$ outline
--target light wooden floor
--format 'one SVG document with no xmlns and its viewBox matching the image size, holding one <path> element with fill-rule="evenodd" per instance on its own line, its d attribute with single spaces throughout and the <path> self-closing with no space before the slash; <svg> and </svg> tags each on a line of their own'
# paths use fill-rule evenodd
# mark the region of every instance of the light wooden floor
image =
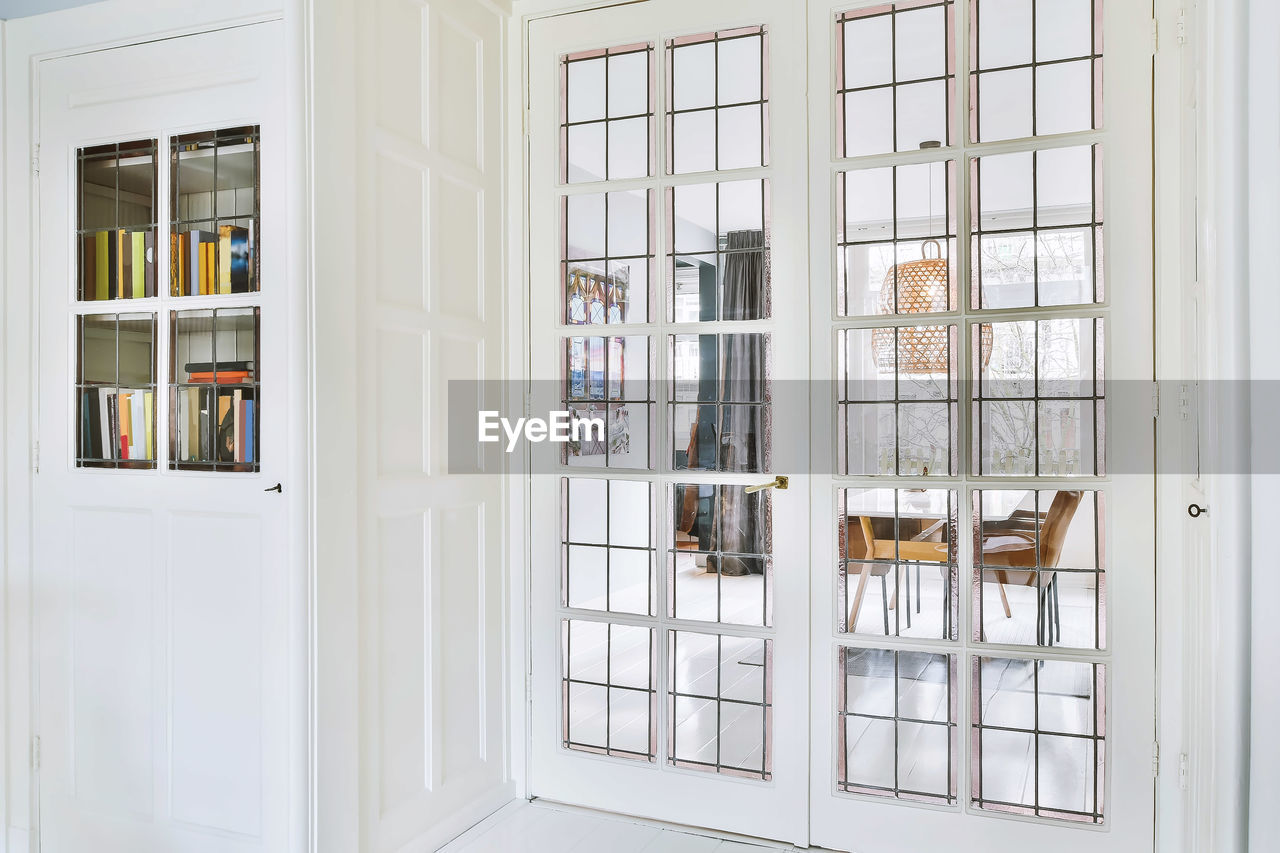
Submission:
<svg viewBox="0 0 1280 853">
<path fill-rule="evenodd" d="M 642 853 L 771 853 L 797 850 L 795 847 L 727 840 L 629 818 L 567 808 L 540 802 L 517 801 L 479 824 L 442 849 L 441 853 Z"/>
</svg>

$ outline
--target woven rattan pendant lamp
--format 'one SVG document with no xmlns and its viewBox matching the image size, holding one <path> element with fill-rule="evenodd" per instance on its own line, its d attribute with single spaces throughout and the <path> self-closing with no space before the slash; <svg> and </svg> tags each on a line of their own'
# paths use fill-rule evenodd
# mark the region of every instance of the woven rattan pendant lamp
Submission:
<svg viewBox="0 0 1280 853">
<path fill-rule="evenodd" d="M 938 239 L 929 239 L 921 242 L 921 259 L 898 263 L 888 270 L 881 288 L 881 312 L 888 315 L 944 312 L 951 310 L 949 262 Z M 904 375 L 947 374 L 952 370 L 951 351 L 952 345 L 948 324 L 875 329 L 872 334 L 872 344 L 877 367 L 882 373 Z M 992 348 L 992 331 L 989 323 L 980 326 L 981 367 L 985 369 L 990 359 Z M 932 149 L 942 147 L 939 141 L 925 141 L 920 149 Z M 929 182 L 929 219 L 932 232 L 932 178 Z"/>
<path fill-rule="evenodd" d="M 950 282 L 949 263 L 938 240 L 930 239 L 921 243 L 921 259 L 897 263 L 888 270 L 881 288 L 881 312 L 887 315 L 944 312 L 950 309 Z M 897 328 L 897 340 L 895 349 L 895 330 L 891 328 L 875 329 L 872 341 L 877 367 L 882 373 L 915 374 L 948 374 L 951 364 L 951 346 L 948 325 Z M 929 219 L 932 232 L 932 173 L 929 182 Z M 942 144 L 936 140 L 921 143 L 921 149 L 939 148 Z M 930 164 L 931 171 L 937 164 Z"/>
</svg>

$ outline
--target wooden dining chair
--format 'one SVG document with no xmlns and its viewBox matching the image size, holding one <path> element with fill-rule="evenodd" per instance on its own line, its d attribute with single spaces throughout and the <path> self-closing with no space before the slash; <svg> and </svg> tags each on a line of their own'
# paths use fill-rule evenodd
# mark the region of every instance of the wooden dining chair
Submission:
<svg viewBox="0 0 1280 853">
<path fill-rule="evenodd" d="M 866 549 L 864 560 L 891 560 L 899 562 L 918 562 L 945 563 L 948 558 L 949 548 L 948 543 L 942 542 L 893 539 L 880 539 L 875 536 L 870 516 L 860 516 L 860 525 Z M 848 616 L 848 631 L 854 631 L 869 576 L 879 577 L 882 585 L 885 633 L 889 635 L 888 610 L 896 608 L 896 590 L 891 602 L 888 596 L 886 578 L 891 566 L 887 564 L 865 563 L 860 567 L 858 583 Z M 907 588 L 907 620 L 910 627 L 910 583 L 908 577 Z M 944 603 L 944 613 L 949 613 L 949 605 Z"/>
<path fill-rule="evenodd" d="M 1055 569 L 1059 562 L 1067 531 L 1081 501 L 1083 492 L 1062 490 L 1056 493 L 1041 523 L 1038 545 L 1034 527 L 1030 530 L 1007 528 L 984 529 L 982 533 L 983 582 L 997 582 L 1005 617 L 1011 619 L 1012 613 L 1005 586 L 1039 587 L 1039 606 L 1041 616 L 1038 627 L 1040 645 L 1053 645 L 1055 638 L 1061 641 L 1061 620 Z"/>
</svg>

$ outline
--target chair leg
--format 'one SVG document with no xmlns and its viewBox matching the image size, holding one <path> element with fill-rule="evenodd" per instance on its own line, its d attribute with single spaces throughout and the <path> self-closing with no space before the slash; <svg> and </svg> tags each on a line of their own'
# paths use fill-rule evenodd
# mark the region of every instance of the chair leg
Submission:
<svg viewBox="0 0 1280 853">
<path fill-rule="evenodd" d="M 859 571 L 859 578 L 853 602 L 850 609 L 847 629 L 852 634 L 855 630 L 858 617 L 860 613 L 860 609 L 865 592 L 868 574 L 867 566 L 863 565 Z"/>
<path fill-rule="evenodd" d="M 1059 592 L 1056 576 L 1051 583 L 1051 590 L 1053 598 L 1054 608 L 1054 620 L 1058 643 L 1061 642 L 1061 614 Z"/>
<path fill-rule="evenodd" d="M 906 605 L 902 612 L 905 612 L 906 617 L 907 627 L 910 628 L 912 623 L 911 616 L 911 564 L 907 564 L 906 569 L 907 576 L 904 583 L 906 599 Z"/>
<path fill-rule="evenodd" d="M 886 576 L 881 574 L 880 578 L 882 586 L 882 605 L 884 625 L 884 631 L 886 636 L 890 636 L 889 621 L 889 608 Z"/>
<path fill-rule="evenodd" d="M 915 567 L 916 571 L 916 613 L 921 613 L 921 580 L 922 566 L 918 562 Z"/>
<path fill-rule="evenodd" d="M 1005 616 L 1007 619 L 1012 617 L 1011 607 L 1008 600 L 1006 591 L 1003 583 L 998 583 L 998 587 Z"/>
</svg>

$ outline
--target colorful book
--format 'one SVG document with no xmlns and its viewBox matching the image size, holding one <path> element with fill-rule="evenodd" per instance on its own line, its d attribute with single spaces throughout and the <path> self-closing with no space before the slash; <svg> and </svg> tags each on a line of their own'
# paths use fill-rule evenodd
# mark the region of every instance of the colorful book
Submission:
<svg viewBox="0 0 1280 853">
<path fill-rule="evenodd" d="M 130 436 L 131 444 L 131 458 L 146 459 L 151 459 L 150 444 L 148 438 L 147 412 L 145 402 L 146 394 L 142 392 L 134 392 L 130 398 L 132 409 L 131 422 L 133 426 L 133 431 Z"/>
<path fill-rule="evenodd" d="M 190 362 L 185 364 L 185 369 L 189 374 L 200 373 L 213 373 L 216 369 L 219 373 L 234 372 L 252 372 L 254 368 L 254 362 L 250 360 L 241 360 L 239 361 L 207 362 Z"/>
<path fill-rule="evenodd" d="M 216 270 L 217 294 L 228 294 L 232 293 L 231 278 L 231 231 L 234 226 L 225 225 L 218 228 L 219 233 Z"/>
<path fill-rule="evenodd" d="M 130 458 L 129 451 L 134 442 L 134 434 L 132 418 L 133 410 L 131 401 L 133 394 L 121 392 L 117 398 L 119 411 L 118 416 L 119 429 L 122 451 L 122 458 Z"/>
<path fill-rule="evenodd" d="M 98 392 L 97 404 L 99 411 L 99 446 L 101 450 L 100 458 L 106 459 L 114 457 L 111 425 L 109 392 L 99 388 Z"/>
<path fill-rule="evenodd" d="M 102 301 L 110 298 L 109 231 L 99 231 L 93 235 L 95 246 L 95 282 L 94 299 Z"/>
<path fill-rule="evenodd" d="M 243 417 L 243 406 L 242 391 L 238 389 L 233 393 L 232 405 L 230 410 L 233 421 L 233 459 L 238 462 L 243 461 L 243 440 L 244 436 L 243 429 L 244 424 Z"/>
<path fill-rule="evenodd" d="M 179 252 L 180 241 L 178 233 L 170 232 L 170 250 L 169 255 L 170 267 L 169 272 L 170 288 L 170 295 L 176 297 L 182 292 L 180 288 L 181 284 L 179 276 L 180 267 Z"/>
<path fill-rule="evenodd" d="M 250 230 L 242 227 L 230 226 L 230 280 L 231 292 L 242 293 L 250 291 Z"/>
<path fill-rule="evenodd" d="M 205 384 L 215 383 L 215 377 L 217 384 L 237 384 L 249 381 L 251 373 L 247 371 L 220 371 L 216 375 L 212 372 L 200 372 L 190 374 L 189 383 Z"/>
<path fill-rule="evenodd" d="M 188 245 L 187 295 L 202 295 L 212 292 L 208 286 L 211 265 L 208 251 L 217 239 L 216 235 L 210 232 L 198 230 L 185 231 Z"/>
<path fill-rule="evenodd" d="M 200 390 L 195 388 L 188 388 L 186 396 L 187 405 L 186 414 L 185 446 L 184 457 L 189 461 L 197 461 L 200 457 L 201 438 L 200 427 Z"/>
<path fill-rule="evenodd" d="M 148 232 L 137 231 L 130 234 L 131 242 L 131 290 L 132 298 L 139 299 L 146 297 L 146 270 L 147 242 Z"/>
<path fill-rule="evenodd" d="M 244 462 L 252 464 L 255 460 L 255 401 L 247 399 L 244 403 L 245 408 L 244 423 Z"/>
<path fill-rule="evenodd" d="M 82 242 L 82 260 L 81 279 L 82 299 L 89 300 L 96 299 L 96 234 L 86 234 Z"/>
</svg>

